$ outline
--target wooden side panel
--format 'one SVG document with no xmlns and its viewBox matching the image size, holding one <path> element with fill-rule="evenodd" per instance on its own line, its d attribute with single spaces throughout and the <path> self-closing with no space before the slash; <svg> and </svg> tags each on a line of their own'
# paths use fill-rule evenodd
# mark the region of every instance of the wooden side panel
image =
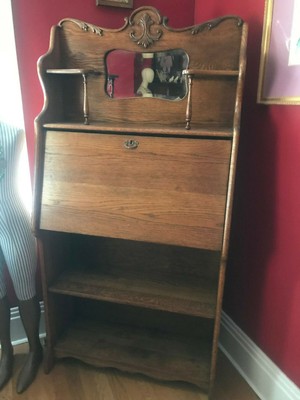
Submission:
<svg viewBox="0 0 300 400">
<path fill-rule="evenodd" d="M 214 140 L 94 134 L 47 131 L 40 229 L 69 232 L 187 246 L 215 250 L 220 250 L 222 242 L 231 142 L 226 140 Z M 124 142 L 128 140 L 138 141 L 137 149 L 125 149 Z"/>
</svg>

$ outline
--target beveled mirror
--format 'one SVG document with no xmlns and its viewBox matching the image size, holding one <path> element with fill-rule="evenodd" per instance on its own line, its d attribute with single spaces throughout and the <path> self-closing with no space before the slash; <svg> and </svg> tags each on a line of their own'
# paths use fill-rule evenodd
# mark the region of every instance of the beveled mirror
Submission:
<svg viewBox="0 0 300 400">
<path fill-rule="evenodd" d="M 109 97 L 114 98 L 148 97 L 159 98 L 176 101 L 184 98 L 187 93 L 187 87 L 185 78 L 181 72 L 188 67 L 188 55 L 181 49 L 176 49 L 160 52 L 147 53 L 126 51 L 117 49 L 107 53 L 105 61 L 106 65 L 106 93 Z"/>
</svg>

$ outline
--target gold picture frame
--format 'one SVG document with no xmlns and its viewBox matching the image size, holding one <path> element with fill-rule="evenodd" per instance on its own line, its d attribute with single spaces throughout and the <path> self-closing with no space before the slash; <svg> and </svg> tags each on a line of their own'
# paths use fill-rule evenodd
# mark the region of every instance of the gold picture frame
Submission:
<svg viewBox="0 0 300 400">
<path fill-rule="evenodd" d="M 258 88 L 257 99 L 258 103 L 267 104 L 300 105 L 300 25 L 298 20 L 300 12 L 300 0 L 265 0 L 265 10 L 260 63 Z"/>
<path fill-rule="evenodd" d="M 133 0 L 96 0 L 96 5 L 99 6 L 109 6 L 125 8 L 133 8 Z"/>
</svg>

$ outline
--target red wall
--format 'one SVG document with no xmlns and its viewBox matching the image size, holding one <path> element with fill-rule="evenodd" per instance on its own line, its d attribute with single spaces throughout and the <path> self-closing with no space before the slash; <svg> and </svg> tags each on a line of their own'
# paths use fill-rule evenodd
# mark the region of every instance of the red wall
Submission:
<svg viewBox="0 0 300 400">
<path fill-rule="evenodd" d="M 300 106 L 269 106 L 256 104 L 256 98 L 264 7 L 264 0 L 234 0 L 205 2 L 196 0 L 195 9 L 195 22 L 226 14 L 238 14 L 249 24 L 248 57 L 237 179 L 230 254 L 225 292 L 224 305 L 225 310 L 231 317 L 283 371 L 291 379 L 300 387 L 300 242 Z"/>
</svg>

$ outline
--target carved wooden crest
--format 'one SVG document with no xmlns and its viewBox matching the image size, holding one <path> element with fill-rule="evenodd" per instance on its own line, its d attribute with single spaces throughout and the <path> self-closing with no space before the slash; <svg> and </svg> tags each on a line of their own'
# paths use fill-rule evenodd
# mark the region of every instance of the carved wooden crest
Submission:
<svg viewBox="0 0 300 400">
<path fill-rule="evenodd" d="M 152 45 L 162 37 L 164 30 L 176 32 L 177 31 L 189 31 L 193 36 L 205 30 L 211 30 L 218 26 L 223 21 L 227 19 L 235 19 L 237 22 L 237 26 L 242 26 L 243 22 L 239 17 L 232 15 L 225 16 L 207 21 L 204 23 L 192 26 L 182 29 L 176 29 L 169 27 L 167 23 L 168 21 L 167 17 L 162 17 L 158 10 L 156 8 L 149 6 L 144 7 L 144 6 L 135 10 L 130 16 L 125 18 L 125 24 L 120 28 L 115 30 L 104 28 L 75 19 L 71 19 L 67 18 L 60 21 L 59 24 L 60 28 L 65 22 L 72 22 L 78 25 L 84 32 L 91 32 L 99 36 L 105 35 L 105 32 L 120 32 L 129 29 L 129 38 L 139 46 L 145 49 Z"/>
<path fill-rule="evenodd" d="M 162 18 L 158 11 L 151 7 L 142 7 L 133 12 L 128 21 L 129 25 L 133 27 L 130 33 L 130 38 L 140 46 L 146 48 L 151 45 L 154 41 L 158 41 L 161 37 L 163 33 L 159 26 L 162 24 Z"/>
</svg>

